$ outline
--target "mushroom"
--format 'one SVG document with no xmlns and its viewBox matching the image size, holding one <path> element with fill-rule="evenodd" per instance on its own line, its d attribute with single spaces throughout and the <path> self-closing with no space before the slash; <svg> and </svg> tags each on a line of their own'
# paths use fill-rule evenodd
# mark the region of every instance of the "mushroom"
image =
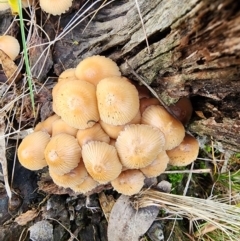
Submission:
<svg viewBox="0 0 240 241">
<path fill-rule="evenodd" d="M 160 105 L 160 103 L 158 99 L 156 98 L 141 98 L 140 101 L 140 110 L 141 114 L 143 113 L 148 106 L 153 105 Z"/>
<path fill-rule="evenodd" d="M 81 147 L 85 144 L 86 144 L 90 141 L 100 141 L 108 143 L 110 142 L 110 138 L 104 131 L 99 123 L 96 123 L 95 125 L 90 128 L 82 130 L 78 130 L 77 134 L 77 138 L 78 142 Z"/>
<path fill-rule="evenodd" d="M 103 129 L 111 138 L 116 139 L 121 131 L 125 128 L 126 125 L 133 124 L 139 124 L 141 121 L 141 116 L 140 111 L 138 111 L 136 116 L 129 122 L 123 125 L 114 125 L 108 124 L 104 122 L 101 119 L 99 122 Z"/>
<path fill-rule="evenodd" d="M 119 160 L 117 153 L 116 148 L 104 142 L 96 141 L 92 141 L 82 146 L 82 153 L 83 161 L 88 172 L 94 180 L 98 181 L 99 183 L 104 184 L 115 179 L 121 172 L 122 168 L 122 166 Z"/>
<path fill-rule="evenodd" d="M 103 56 L 102 56 L 97 55 L 86 58 L 79 63 L 76 68 L 75 75 L 76 75 L 78 79 L 87 81 L 95 85 L 96 86 L 99 82 L 101 80 L 108 77 L 115 76 L 121 76 L 121 72 L 120 74 L 119 68 L 116 63 L 109 58 L 107 58 Z"/>
<path fill-rule="evenodd" d="M 148 107 L 147 107 L 143 113 L 142 116 L 142 123 L 154 126 L 158 128 L 164 133 L 166 141 L 165 146 L 165 150 L 169 150 L 172 149 L 180 144 L 183 139 L 185 135 L 185 131 L 184 127 L 180 121 L 176 119 L 165 110 L 163 106 L 156 105 L 152 105 Z"/>
<path fill-rule="evenodd" d="M 139 109 L 139 102 L 138 93 L 134 85 L 131 84 L 126 78 L 118 77 L 109 77 L 101 80 L 97 86 L 97 90 L 96 94 L 97 94 L 98 107 L 101 120 L 108 124 L 117 125 L 122 125 L 127 123 L 131 121 L 136 115 Z"/>
<path fill-rule="evenodd" d="M 143 174 L 147 177 L 149 178 L 154 177 L 156 177 L 163 173 L 166 169 L 169 162 L 169 158 L 166 152 L 167 151 L 164 151 L 160 152 L 155 160 L 149 165 L 144 168 L 142 168 L 140 169 Z"/>
<path fill-rule="evenodd" d="M 77 192 L 85 194 L 90 191 L 97 187 L 99 184 L 98 182 L 93 179 L 89 174 L 84 181 L 83 183 L 79 184 L 76 185 L 71 187 L 71 189 L 75 192 Z"/>
<path fill-rule="evenodd" d="M 147 125 L 135 124 L 130 124 L 132 125 L 127 125 L 123 131 L 121 131 L 116 141 L 115 145 L 119 155 L 121 163 L 126 167 L 130 169 L 136 169 L 145 167 L 151 163 L 163 149 L 165 144 L 165 139 L 164 135 L 158 128 L 151 126 Z"/>
<path fill-rule="evenodd" d="M 64 133 L 52 137 L 46 148 L 44 152 L 45 158 L 48 165 L 52 172 L 54 172 L 60 175 L 63 175 L 69 172 L 73 169 L 77 167 L 81 157 L 81 148 L 78 143 L 76 139 L 72 136 Z"/>
<path fill-rule="evenodd" d="M 169 150 L 168 149 L 167 154 L 169 157 L 169 164 L 175 166 L 184 166 L 188 165 L 193 162 L 197 158 L 199 151 L 199 144 L 197 140 L 192 136 L 186 133 L 186 134 L 182 142 L 178 146 L 171 150 Z"/>
<path fill-rule="evenodd" d="M 46 132 L 50 135 L 52 135 L 52 123 L 57 120 L 61 118 L 57 115 L 55 114 L 49 117 L 45 120 L 41 122 L 40 122 L 35 126 L 34 130 L 35 132 L 38 131 L 42 131 Z"/>
<path fill-rule="evenodd" d="M 111 181 L 111 183 L 114 189 L 115 190 L 120 193 L 126 195 L 132 195 L 136 194 L 140 191 L 144 184 L 144 180 L 145 178 L 141 171 L 132 169 L 134 170 L 127 170 L 122 172 L 115 180 Z"/>
<path fill-rule="evenodd" d="M 75 70 L 77 69 L 73 68 L 70 68 L 65 70 L 59 75 L 58 80 L 59 82 L 67 80 L 76 79 L 78 78 L 75 76 Z"/>
<path fill-rule="evenodd" d="M 4 11 L 10 8 L 10 5 L 6 2 L 0 2 L 0 11 Z"/>
<path fill-rule="evenodd" d="M 96 97 L 96 91 L 95 86 L 90 83 L 85 81 L 74 80 L 70 80 L 66 82 L 64 81 L 58 83 L 53 89 L 53 101 L 55 109 L 54 110 L 67 124 L 77 129 L 83 129 L 91 127 L 99 120 L 99 116 Z"/>
<path fill-rule="evenodd" d="M 59 175 L 59 174 L 54 172 L 50 167 L 49 172 L 49 173 L 55 184 L 62 187 L 66 188 L 70 188 L 83 183 L 86 179 L 88 176 L 87 170 L 86 169 L 82 161 L 81 160 L 78 164 L 78 166 L 69 172 L 63 175 Z"/>
<path fill-rule="evenodd" d="M 30 170 L 37 170 L 41 169 L 46 166 L 47 166 L 47 163 L 44 157 L 44 150 L 49 142 L 50 141 L 50 137 L 47 133 L 40 131 L 36 132 L 34 132 L 25 137 L 22 141 L 18 148 L 18 158 L 21 165 Z"/>
<path fill-rule="evenodd" d="M 56 0 L 39 0 L 39 3 L 42 10 L 50 14 L 55 15 L 60 15 L 66 12 L 72 5 L 73 0 L 60 0 L 62 1 Z"/>
<path fill-rule="evenodd" d="M 69 126 L 66 122 L 61 119 L 59 119 L 55 120 L 52 124 L 52 136 L 54 136 L 61 133 L 64 133 L 74 136 L 75 138 L 78 130 L 76 128 Z"/>
<path fill-rule="evenodd" d="M 190 121 L 192 115 L 193 109 L 191 102 L 188 97 L 182 97 L 174 104 L 169 106 L 169 107 L 172 111 L 176 118 L 179 120 L 185 125 Z"/>
<path fill-rule="evenodd" d="M 8 35 L 3 35 L 5 36 L 0 36 L 0 50 L 1 50 L 5 53 L 13 60 L 17 57 L 20 51 L 20 45 L 17 39 L 13 37 Z"/>
</svg>

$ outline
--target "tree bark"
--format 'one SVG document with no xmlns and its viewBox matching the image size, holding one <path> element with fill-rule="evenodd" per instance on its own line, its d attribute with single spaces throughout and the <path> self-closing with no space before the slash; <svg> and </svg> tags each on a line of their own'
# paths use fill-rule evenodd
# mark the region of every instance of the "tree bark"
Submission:
<svg viewBox="0 0 240 241">
<path fill-rule="evenodd" d="M 240 125 L 239 119 L 240 107 L 239 89 L 240 65 L 240 2 L 232 0 L 218 0 L 214 1 L 206 0 L 158 0 L 152 1 L 138 0 L 149 45 L 148 50 L 143 29 L 135 2 L 131 0 L 127 1 L 115 1 L 98 11 L 96 15 L 84 31 L 90 17 L 76 27 L 67 35 L 55 44 L 53 54 L 55 73 L 60 74 L 64 68 L 75 67 L 82 58 L 96 54 L 108 56 L 117 62 L 124 76 L 137 80 L 132 74 L 132 69 L 142 76 L 146 83 L 152 86 L 167 105 L 174 102 L 181 96 L 189 96 L 193 103 L 195 110 L 202 112 L 206 119 L 202 119 L 196 116 L 190 125 L 189 130 L 200 135 L 208 135 L 225 143 L 228 148 L 239 152 L 240 140 L 238 136 Z M 61 27 L 66 25 L 67 19 L 62 18 Z"/>
</svg>

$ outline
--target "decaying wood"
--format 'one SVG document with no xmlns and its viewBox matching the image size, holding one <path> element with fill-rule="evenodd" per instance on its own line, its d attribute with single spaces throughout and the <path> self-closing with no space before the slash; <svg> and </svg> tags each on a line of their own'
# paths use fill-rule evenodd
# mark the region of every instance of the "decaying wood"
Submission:
<svg viewBox="0 0 240 241">
<path fill-rule="evenodd" d="M 236 111 L 239 112 L 240 105 L 232 105 L 232 99 L 239 104 L 240 74 L 239 70 L 240 62 L 240 2 L 232 0 L 205 1 L 193 0 L 183 1 L 173 0 L 161 0 L 150 1 L 138 0 L 150 46 L 151 54 L 148 53 L 144 35 L 137 9 L 134 1 L 116 1 L 98 12 L 93 20 L 84 32 L 82 31 L 90 18 L 86 20 L 85 24 L 80 24 L 69 34 L 56 44 L 54 50 L 54 70 L 59 75 L 63 69 L 76 66 L 81 59 L 94 54 L 99 54 L 109 56 L 119 64 L 123 74 L 134 79 L 130 72 L 132 67 L 147 83 L 152 85 L 164 101 L 168 104 L 175 102 L 180 96 L 187 96 L 194 97 L 194 105 L 205 114 L 207 108 L 208 118 L 215 117 L 214 111 L 208 108 L 207 104 L 212 105 L 213 109 L 221 107 L 223 111 L 220 115 L 225 116 L 224 121 L 215 119 L 216 124 L 209 124 L 213 119 L 192 122 L 190 130 L 201 135 L 210 135 L 214 138 L 227 143 L 229 148 L 240 151 L 238 136 L 238 128 L 234 128 L 239 119 L 238 114 L 230 118 L 228 114 Z M 199 109 L 199 97 L 201 97 L 201 109 Z M 131 68 L 127 65 L 126 60 L 130 63 Z"/>
</svg>

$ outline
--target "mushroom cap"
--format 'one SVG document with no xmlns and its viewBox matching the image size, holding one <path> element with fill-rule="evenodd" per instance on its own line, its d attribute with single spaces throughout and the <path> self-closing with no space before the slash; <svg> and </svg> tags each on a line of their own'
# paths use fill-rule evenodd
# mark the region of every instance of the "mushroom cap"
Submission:
<svg viewBox="0 0 240 241">
<path fill-rule="evenodd" d="M 180 121 L 185 125 L 190 121 L 192 115 L 193 109 L 191 102 L 188 97 L 182 97 L 174 104 L 169 106 L 169 107 L 172 111 L 176 118 Z"/>
<path fill-rule="evenodd" d="M 165 150 L 169 150 L 172 149 L 180 144 L 183 139 L 185 135 L 185 129 L 181 122 L 180 121 L 176 119 L 165 110 L 164 107 L 157 105 L 152 105 L 148 107 L 147 107 L 143 113 L 142 116 L 142 123 L 157 127 L 158 128 L 164 133 L 166 141 L 165 146 Z"/>
<path fill-rule="evenodd" d="M 84 181 L 83 183 L 76 185 L 71 187 L 71 189 L 75 192 L 83 193 L 84 194 L 92 190 L 98 186 L 99 184 L 98 182 L 93 179 L 89 174 Z"/>
<path fill-rule="evenodd" d="M 91 141 L 100 141 L 108 143 L 110 142 L 110 138 L 104 131 L 99 123 L 96 123 L 95 125 L 90 128 L 82 130 L 78 130 L 76 139 L 77 137 L 78 142 L 81 147 L 85 144 L 86 144 Z"/>
<path fill-rule="evenodd" d="M 166 169 L 169 162 L 169 158 L 166 152 L 167 151 L 164 151 L 160 152 L 155 160 L 149 165 L 144 168 L 142 168 L 140 169 L 143 174 L 147 177 L 149 178 L 154 177 L 156 177 L 163 173 Z"/>
<path fill-rule="evenodd" d="M 0 2 L 0 11 L 4 11 L 10 8 L 10 5 L 6 2 Z"/>
<path fill-rule="evenodd" d="M 74 136 L 75 138 L 78 130 L 76 128 L 69 126 L 66 122 L 61 119 L 59 119 L 55 120 L 52 124 L 52 136 L 54 136 L 61 133 L 64 133 Z"/>
<path fill-rule="evenodd" d="M 158 99 L 156 98 L 141 98 L 140 101 L 140 110 L 141 114 L 143 113 L 148 106 L 153 105 L 160 105 L 160 103 Z"/>
<path fill-rule="evenodd" d="M 42 131 L 46 132 L 50 135 L 52 135 L 52 123 L 61 118 L 57 115 L 55 114 L 51 116 L 44 120 L 45 121 L 40 122 L 35 126 L 34 131 Z"/>
<path fill-rule="evenodd" d="M 193 162 L 197 158 L 199 151 L 199 144 L 197 140 L 192 136 L 186 133 L 186 134 L 182 142 L 178 146 L 171 150 L 169 150 L 168 149 L 167 154 L 169 157 L 169 164 L 175 166 L 184 166 L 188 165 Z"/>
<path fill-rule="evenodd" d="M 53 102 L 55 107 L 54 111 L 69 125 L 75 128 L 79 129 L 83 129 L 88 128 L 92 126 L 99 120 L 99 116 L 96 97 L 96 90 L 94 85 L 85 81 L 74 80 L 70 80 L 66 82 L 60 82 L 54 87 L 53 92 Z"/>
<path fill-rule="evenodd" d="M 76 75 L 78 79 L 87 81 L 95 85 L 96 86 L 99 82 L 101 80 L 108 77 L 115 76 L 121 76 L 121 74 L 119 70 L 119 68 L 115 62 L 109 58 L 107 58 L 104 56 L 95 55 L 90 57 L 86 58 L 79 63 L 76 68 L 75 75 Z"/>
<path fill-rule="evenodd" d="M 165 144 L 165 138 L 163 133 L 157 128 L 152 126 L 139 124 L 132 124 L 126 126 L 124 130 L 120 133 L 116 141 L 115 145 L 119 155 L 121 163 L 126 167 L 130 169 L 136 169 L 145 167 L 151 163 L 163 149 Z"/>
<path fill-rule="evenodd" d="M 49 169 L 53 172 L 57 173 L 59 175 L 63 175 L 69 172 L 73 169 L 77 167 L 79 162 L 80 162 L 81 156 L 81 148 L 78 143 L 76 139 L 72 136 L 64 133 L 52 137 L 45 150 L 44 153 L 46 161 L 49 166 Z"/>
<path fill-rule="evenodd" d="M 109 77 L 101 80 L 97 86 L 97 95 L 98 107 L 101 120 L 108 124 L 117 125 L 122 125 L 127 123 L 131 121 L 136 115 L 139 109 L 139 102 L 138 93 L 134 85 L 131 84 L 126 78 L 118 77 Z"/>
<path fill-rule="evenodd" d="M 118 192 L 125 195 L 133 195 L 139 193 L 144 184 L 144 180 L 145 178 L 141 171 L 132 169 L 134 170 L 128 170 L 124 171 L 114 180 L 111 183 L 114 189 Z"/>
<path fill-rule="evenodd" d="M 62 1 L 56 0 L 39 0 L 39 3 L 42 10 L 50 14 L 55 15 L 60 15 L 66 12 L 72 5 L 73 0 L 60 0 Z"/>
<path fill-rule="evenodd" d="M 20 51 L 20 45 L 17 39 L 13 37 L 8 35 L 3 35 L 5 36 L 0 36 L 0 50 L 1 50 L 5 53 L 13 60 L 17 57 Z"/>
<path fill-rule="evenodd" d="M 99 122 L 103 129 L 111 138 L 116 139 L 117 139 L 118 136 L 121 131 L 124 130 L 125 126 L 131 124 L 139 124 L 141 121 L 141 116 L 140 111 L 138 111 L 136 116 L 129 122 L 127 124 L 121 125 L 114 125 L 108 124 L 106 123 L 101 120 Z"/>
<path fill-rule="evenodd" d="M 34 0 L 22 0 L 22 7 L 25 8 L 26 8 L 32 5 L 33 1 Z"/>
<path fill-rule="evenodd" d="M 113 180 L 121 173 L 122 167 L 117 154 L 116 148 L 104 142 L 96 141 L 92 141 L 82 146 L 82 153 L 83 161 L 88 172 L 92 177 L 95 180 L 103 184 Z"/>
<path fill-rule="evenodd" d="M 28 169 L 33 170 L 37 170 L 41 169 L 46 166 L 47 166 L 47 163 L 44 157 L 44 150 L 50 140 L 50 136 L 46 132 L 38 131 L 30 134 L 24 138 L 18 148 L 18 158 L 21 165 Z"/>
<path fill-rule="evenodd" d="M 49 173 L 55 184 L 62 187 L 66 188 L 70 188 L 83 183 L 86 179 L 88 176 L 87 170 L 86 169 L 82 161 L 81 160 L 78 164 L 78 166 L 69 172 L 63 175 L 60 175 L 54 172 L 50 167 L 49 172 Z"/>
<path fill-rule="evenodd" d="M 65 70 L 59 75 L 58 80 L 59 82 L 67 80 L 76 79 L 78 78 L 75 76 L 75 70 L 77 69 L 73 68 L 70 68 Z"/>
</svg>

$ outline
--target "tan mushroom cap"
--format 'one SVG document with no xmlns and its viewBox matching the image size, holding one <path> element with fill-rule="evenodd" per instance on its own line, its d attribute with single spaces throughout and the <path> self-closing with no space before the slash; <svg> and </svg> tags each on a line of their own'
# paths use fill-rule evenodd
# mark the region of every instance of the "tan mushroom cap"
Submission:
<svg viewBox="0 0 240 241">
<path fill-rule="evenodd" d="M 151 163 L 163 149 L 165 144 L 165 138 L 163 133 L 157 128 L 152 126 L 139 124 L 132 124 L 126 126 L 124 130 L 121 132 L 116 141 L 116 148 L 122 164 L 126 167 L 130 169 L 136 169 L 145 167 Z"/>
<path fill-rule="evenodd" d="M 109 77 L 101 80 L 97 86 L 97 95 L 98 107 L 101 120 L 108 124 L 117 125 L 122 125 L 127 123 L 131 121 L 136 115 L 139 109 L 139 103 L 138 92 L 135 87 L 135 86 L 130 83 L 126 78 L 116 77 Z"/>
<path fill-rule="evenodd" d="M 90 128 L 82 130 L 78 130 L 76 138 L 77 138 L 78 142 L 81 147 L 85 144 L 86 144 L 91 141 L 100 141 L 108 143 L 110 142 L 110 138 L 104 131 L 99 123 L 96 123 L 95 125 Z"/>
<path fill-rule="evenodd" d="M 141 121 L 141 116 L 140 111 L 138 111 L 136 116 L 129 122 L 123 125 L 114 125 L 108 124 L 104 122 L 101 119 L 99 122 L 103 129 L 111 138 L 116 139 L 121 131 L 124 130 L 125 126 L 131 124 L 139 124 Z"/>
<path fill-rule="evenodd" d="M 67 134 L 59 134 L 53 137 L 52 137 L 50 141 L 46 147 L 45 152 L 44 151 L 46 161 L 51 171 L 56 173 L 59 175 L 63 175 L 69 172 L 78 166 L 79 161 L 80 163 L 81 157 L 81 148 L 78 143 L 76 139 L 72 136 Z"/>
<path fill-rule="evenodd" d="M 186 134 L 183 140 L 180 145 L 171 150 L 167 151 L 167 155 L 169 156 L 169 164 L 175 166 L 184 166 L 188 165 L 193 162 L 197 158 L 199 151 L 199 144 L 197 140 L 192 136 L 186 133 Z"/>
<path fill-rule="evenodd" d="M 40 122 L 35 126 L 34 131 L 34 132 L 38 131 L 42 131 L 46 132 L 50 135 L 52 135 L 52 123 L 57 120 L 61 118 L 57 115 L 55 114 L 49 117 L 45 120 L 41 122 Z"/>
<path fill-rule="evenodd" d="M 116 63 L 109 58 L 107 58 L 104 56 L 95 55 L 90 57 L 86 58 L 79 63 L 76 68 L 75 75 L 76 75 L 78 79 L 87 81 L 95 85 L 96 86 L 99 82 L 101 80 L 108 77 L 115 76 L 121 76 L 121 74 L 119 70 L 119 68 Z"/>
<path fill-rule="evenodd" d="M 141 99 L 140 100 L 140 109 L 141 115 L 145 110 L 145 109 L 151 105 L 160 105 L 160 103 L 158 99 L 156 98 L 143 98 Z"/>
<path fill-rule="evenodd" d="M 183 139 L 185 135 L 185 129 L 181 122 L 180 121 L 176 119 L 165 110 L 164 107 L 157 105 L 152 105 L 148 107 L 147 107 L 143 113 L 142 116 L 142 123 L 157 127 L 158 128 L 164 133 L 166 140 L 165 146 L 165 150 L 169 150 L 172 149 L 180 144 Z"/>
<path fill-rule="evenodd" d="M 1 50 L 5 53 L 13 60 L 17 57 L 20 51 L 20 45 L 17 39 L 13 37 L 8 35 L 3 35 L 5 36 L 0 36 L 0 50 Z"/>
<path fill-rule="evenodd" d="M 38 131 L 39 132 L 34 132 L 25 137 L 19 146 L 18 149 L 17 154 L 18 152 L 18 158 L 21 165 L 30 170 L 37 170 L 41 169 L 46 166 L 47 166 L 47 163 L 44 157 L 44 150 L 49 142 L 50 140 L 50 136 L 46 132 Z"/>
<path fill-rule="evenodd" d="M 83 161 L 88 172 L 94 180 L 98 181 L 98 182 L 103 184 L 113 180 L 121 173 L 122 167 L 117 154 L 116 148 L 104 142 L 96 141 L 92 141 L 82 146 L 82 153 Z"/>
<path fill-rule="evenodd" d="M 73 186 L 71 188 L 74 192 L 78 192 L 83 194 L 87 194 L 86 193 L 91 191 L 99 185 L 99 183 L 93 179 L 89 174 L 84 181 L 83 183 Z"/>
<path fill-rule="evenodd" d="M 4 11 L 10 8 L 10 5 L 6 2 L 0 2 L 0 11 Z"/>
<path fill-rule="evenodd" d="M 49 169 L 49 173 L 55 184 L 62 187 L 66 188 L 70 188 L 77 185 L 82 184 L 88 176 L 88 174 L 83 162 L 81 160 L 78 164 L 78 166 L 69 172 L 63 175 L 60 175 L 52 171 L 52 169 Z"/>
<path fill-rule="evenodd" d="M 54 111 L 69 125 L 75 128 L 79 129 L 83 129 L 88 128 L 92 126 L 99 120 L 99 116 L 96 97 L 96 90 L 94 85 L 85 81 L 74 80 L 70 80 L 66 82 L 60 82 L 54 87 L 58 90 L 53 92 L 53 102 L 55 107 Z"/>
<path fill-rule="evenodd" d="M 144 180 L 145 178 L 141 171 L 132 169 L 134 170 L 128 170 L 124 171 L 114 180 L 111 183 L 114 189 L 118 192 L 125 195 L 133 195 L 139 193 L 144 184 Z"/>
<path fill-rule="evenodd" d="M 75 70 L 77 69 L 73 68 L 70 68 L 65 70 L 59 75 L 58 80 L 59 82 L 68 80 L 77 79 L 77 77 L 75 75 Z"/>
<path fill-rule="evenodd" d="M 164 151 L 160 152 L 155 160 L 149 165 L 144 168 L 142 168 L 140 169 L 143 174 L 147 177 L 149 178 L 154 177 L 156 177 L 163 173 L 166 169 L 169 162 L 169 158 L 166 152 L 167 151 Z"/>
<path fill-rule="evenodd" d="M 60 0 L 62 1 L 56 0 L 39 0 L 39 2 L 41 9 L 47 13 L 54 15 L 60 15 L 66 12 L 72 5 L 73 0 Z"/>
<path fill-rule="evenodd" d="M 62 119 L 59 119 L 55 120 L 52 124 L 52 136 L 54 136 L 61 133 L 65 133 L 73 136 L 76 137 L 76 136 L 78 129 L 75 128 L 70 126 L 64 121 Z"/>
<path fill-rule="evenodd" d="M 25 8 L 26 8 L 32 5 L 33 4 L 33 0 L 22 0 L 22 7 Z"/>
</svg>

